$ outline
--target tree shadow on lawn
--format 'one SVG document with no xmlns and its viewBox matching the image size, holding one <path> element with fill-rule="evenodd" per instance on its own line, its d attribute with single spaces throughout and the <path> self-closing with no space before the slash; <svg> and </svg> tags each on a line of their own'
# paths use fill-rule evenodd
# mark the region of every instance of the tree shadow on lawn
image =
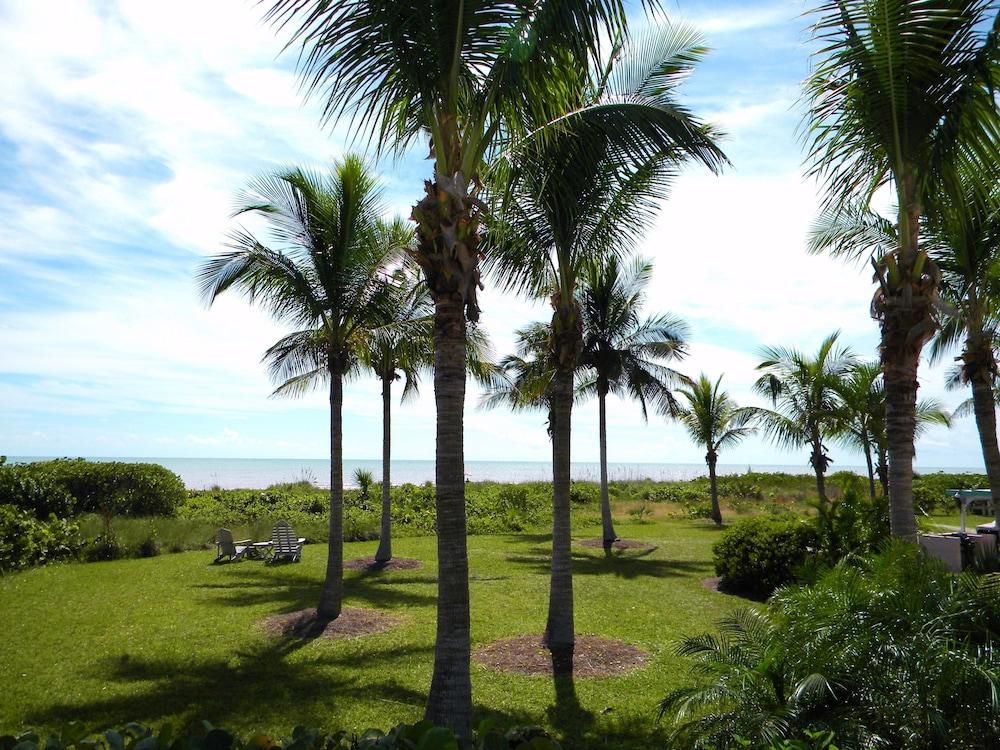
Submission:
<svg viewBox="0 0 1000 750">
<path fill-rule="evenodd" d="M 340 654 L 317 653 L 314 658 L 289 663 L 286 658 L 311 641 L 296 639 L 270 639 L 264 643 L 210 658 L 122 656 L 99 660 L 93 667 L 94 675 L 110 684 L 129 686 L 127 692 L 117 695 L 100 694 L 79 700 L 59 702 L 35 710 L 23 718 L 31 725 L 53 726 L 76 719 L 95 729 L 121 725 L 132 720 L 157 726 L 168 716 L 190 727 L 204 719 L 224 728 L 252 716 L 290 732 L 297 723 L 337 730 L 336 706 L 353 700 L 390 701 L 422 709 L 427 694 L 388 679 L 397 660 L 414 654 L 429 658 L 433 646 L 387 646 L 379 649 L 341 650 Z M 302 713 L 302 698 L 327 697 L 331 703 L 317 714 L 314 705 L 309 716 Z M 367 670 L 350 675 L 349 670 Z M 331 665 L 340 671 L 332 674 Z"/>
<path fill-rule="evenodd" d="M 595 575 L 606 576 L 611 575 L 628 579 L 643 577 L 687 577 L 712 570 L 710 563 L 648 557 L 654 550 L 649 549 L 639 553 L 632 552 L 625 554 L 595 555 L 577 551 L 572 551 L 572 569 L 574 575 Z M 507 562 L 533 567 L 536 573 L 542 574 L 550 572 L 550 557 L 546 555 L 507 555 Z"/>
<path fill-rule="evenodd" d="M 206 597 L 213 603 L 236 607 L 270 604 L 277 605 L 285 611 L 293 611 L 316 605 L 322 580 L 303 572 L 292 572 L 285 568 L 279 576 L 270 571 L 251 568 L 228 570 L 224 581 L 195 584 L 195 588 L 208 592 Z M 397 576 L 389 578 L 374 578 L 362 576 L 345 576 L 344 583 L 345 598 L 360 600 L 376 608 L 389 609 L 399 606 L 430 606 L 436 602 L 436 595 L 398 588 L 410 584 L 421 584 L 432 586 L 436 583 L 436 576 Z"/>
</svg>

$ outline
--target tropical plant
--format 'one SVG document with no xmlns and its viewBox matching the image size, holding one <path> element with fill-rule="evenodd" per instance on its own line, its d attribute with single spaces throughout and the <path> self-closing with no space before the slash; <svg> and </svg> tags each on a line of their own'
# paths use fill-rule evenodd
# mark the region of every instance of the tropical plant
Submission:
<svg viewBox="0 0 1000 750">
<path fill-rule="evenodd" d="M 859 450 L 865 456 L 870 499 L 874 500 L 876 496 L 875 479 L 877 475 L 884 495 L 888 493 L 888 444 L 886 432 L 885 395 L 881 367 L 877 362 L 860 362 L 848 374 L 833 386 L 839 400 L 835 407 L 834 439 L 849 448 Z M 931 425 L 951 426 L 951 419 L 936 399 L 921 399 L 916 405 L 914 437 L 918 437 Z"/>
<path fill-rule="evenodd" d="M 547 388 L 553 455 L 553 538 L 549 608 L 544 640 L 556 661 L 570 669 L 574 640 L 570 523 L 570 433 L 575 374 L 585 347 L 584 318 L 577 286 L 583 272 L 599 258 L 626 254 L 652 220 L 679 162 L 696 159 L 715 171 L 724 159 L 714 143 L 712 131 L 688 113 L 676 100 L 676 86 L 705 52 L 698 34 L 680 25 L 650 29 L 643 38 L 617 43 L 609 56 L 594 59 L 591 67 L 571 66 L 560 74 L 573 95 L 573 114 L 562 119 L 559 131 L 519 140 L 495 162 L 490 183 L 496 203 L 487 252 L 489 267 L 502 287 L 549 299 L 553 310 L 549 334 L 549 355 L 552 372 Z"/>
<path fill-rule="evenodd" d="M 940 202 L 943 195 L 960 195 L 959 174 L 969 168 L 990 173 L 997 160 L 1000 116 L 994 98 L 998 74 L 997 13 L 993 2 L 982 0 L 823 0 L 817 8 L 813 33 L 819 45 L 815 66 L 806 87 L 810 106 L 808 137 L 809 174 L 822 180 L 828 205 L 871 204 L 873 195 L 884 185 L 891 185 L 896 197 L 898 241 L 892 250 L 873 262 L 878 286 L 870 310 L 881 326 L 881 362 L 885 380 L 892 532 L 895 536 L 916 540 L 912 490 L 917 371 L 922 348 L 934 333 L 940 271 L 918 240 L 925 211 Z M 972 203 L 986 197 L 972 192 L 962 198 Z"/>
<path fill-rule="evenodd" d="M 336 0 L 329 1 L 275 0 L 266 17 L 292 34 L 288 45 L 301 45 L 300 70 L 308 92 L 322 96 L 327 121 L 348 115 L 358 133 L 372 136 L 380 148 L 400 151 L 427 135 L 434 171 L 411 215 L 417 225 L 417 246 L 413 256 L 423 270 L 434 305 L 434 385 L 437 416 L 436 499 L 438 518 L 438 614 L 434 666 L 425 717 L 467 736 L 471 730 L 470 625 L 464 487 L 464 403 L 466 379 L 466 320 L 477 321 L 483 209 L 479 196 L 487 160 L 512 141 L 534 131 L 562 130 L 579 119 L 593 122 L 597 131 L 606 116 L 634 106 L 624 98 L 592 112 L 578 112 L 577 87 L 570 84 L 573 71 L 588 70 L 587 60 L 599 49 L 602 39 L 622 37 L 626 30 L 626 10 L 622 0 L 532 0 L 516 3 L 494 0 L 471 5 L 461 0 Z M 706 139 L 680 110 L 661 107 L 640 126 L 606 133 L 621 143 L 635 142 L 638 134 Z"/>
<path fill-rule="evenodd" d="M 761 411 L 753 407 L 738 407 L 726 391 L 721 389 L 721 375 L 714 383 L 703 373 L 696 379 L 678 390 L 688 404 L 679 410 L 678 418 L 687 430 L 691 439 L 706 449 L 705 459 L 709 470 L 710 490 L 712 507 L 711 516 L 716 525 L 721 525 L 722 517 L 718 499 L 718 491 L 716 469 L 719 452 L 724 448 L 732 447 L 757 431 L 755 424 Z"/>
<path fill-rule="evenodd" d="M 673 739 L 682 747 L 737 747 L 739 737 L 757 747 L 802 736 L 806 729 L 833 731 L 839 748 L 952 748 L 987 747 L 1000 733 L 1000 654 L 994 645 L 1000 628 L 1000 587 L 996 579 L 968 573 L 953 577 L 913 545 L 896 545 L 868 561 L 842 562 L 821 576 L 814 585 L 781 589 L 772 597 L 766 610 L 740 609 L 720 624 L 720 632 L 686 639 L 677 650 L 693 659 L 698 681 L 668 694 L 660 709 L 672 719 Z"/>
<path fill-rule="evenodd" d="M 769 399 L 775 408 L 771 410 L 761 409 L 758 415 L 766 436 L 778 446 L 796 448 L 805 446 L 810 449 L 810 464 L 814 470 L 820 507 L 825 506 L 828 500 L 825 487 L 825 475 L 831 461 L 824 441 L 836 434 L 837 416 L 840 403 L 837 389 L 841 381 L 850 375 L 858 362 L 849 349 L 838 345 L 839 332 L 834 332 L 822 342 L 815 356 L 811 357 L 794 348 L 776 347 L 763 349 L 764 360 L 756 368 L 764 373 L 754 384 L 754 390 Z"/>
<path fill-rule="evenodd" d="M 328 176 L 297 167 L 254 180 L 240 196 L 237 215 L 254 214 L 266 221 L 273 247 L 241 228 L 231 234 L 231 250 L 208 259 L 199 270 L 200 287 L 209 304 L 228 289 L 235 289 L 273 315 L 296 326 L 297 330 L 283 337 L 266 352 L 264 360 L 273 379 L 280 383 L 275 394 L 297 396 L 325 381 L 329 386 L 331 449 L 329 537 L 327 570 L 317 610 L 318 616 L 332 619 L 340 615 L 343 593 L 343 429 L 342 412 L 344 379 L 358 373 L 358 352 L 363 347 L 369 330 L 388 318 L 394 296 L 386 293 L 385 277 L 408 236 L 401 222 L 388 223 L 380 219 L 384 209 L 378 182 L 358 157 L 348 156 L 336 162 Z"/>
<path fill-rule="evenodd" d="M 628 264 L 623 264 L 616 255 L 596 258 L 582 269 L 579 299 L 583 329 L 583 348 L 578 362 L 593 375 L 577 389 L 579 395 L 597 394 L 599 409 L 599 442 L 602 537 L 607 546 L 617 539 L 612 520 L 608 487 L 606 402 L 609 393 L 624 398 L 631 398 L 639 403 L 644 420 L 648 420 L 648 411 L 651 406 L 658 414 L 676 416 L 679 410 L 672 389 L 689 382 L 687 378 L 662 362 L 681 359 L 686 353 L 687 325 L 679 318 L 663 315 L 642 319 L 640 313 L 653 269 L 653 263 L 638 257 Z"/>
<path fill-rule="evenodd" d="M 998 369 L 995 353 L 1000 343 L 1000 211 L 1000 192 L 995 171 L 991 174 L 971 172 L 962 176 L 963 192 L 974 192 L 977 184 L 985 180 L 991 184 L 979 189 L 991 191 L 988 205 L 966 201 L 962 195 L 939 206 L 929 222 L 933 241 L 938 247 L 935 257 L 943 273 L 941 287 L 943 322 L 930 348 L 930 362 L 937 362 L 960 345 L 962 349 L 954 376 L 949 384 L 953 387 L 967 386 L 971 388 L 971 409 L 961 409 L 959 415 L 969 410 L 975 418 L 984 463 L 994 497 L 1000 498 L 1000 448 L 997 437 L 996 412 L 996 393 Z M 994 515 L 1000 521 L 1000 503 L 994 503 Z"/>
</svg>

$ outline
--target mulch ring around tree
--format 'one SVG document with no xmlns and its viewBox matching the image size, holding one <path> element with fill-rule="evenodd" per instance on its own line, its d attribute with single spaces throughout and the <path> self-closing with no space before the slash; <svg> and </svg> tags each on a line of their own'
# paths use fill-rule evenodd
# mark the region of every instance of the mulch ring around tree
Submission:
<svg viewBox="0 0 1000 750">
<path fill-rule="evenodd" d="M 645 542 L 633 540 L 619 539 L 611 543 L 611 548 L 618 551 L 631 550 L 654 550 L 656 546 Z M 584 547 L 601 549 L 605 548 L 605 541 L 599 537 L 594 539 L 578 540 L 577 544 Z"/>
<path fill-rule="evenodd" d="M 340 616 L 333 620 L 317 617 L 316 609 L 312 608 L 267 616 L 260 622 L 269 636 L 308 639 L 320 638 L 351 638 L 386 631 L 401 623 L 401 619 L 374 609 L 346 607 L 342 609 Z"/>
<path fill-rule="evenodd" d="M 394 557 L 388 561 L 382 562 L 376 561 L 374 557 L 361 557 L 344 562 L 345 569 L 346 568 L 371 572 L 401 570 L 409 570 L 418 568 L 422 565 L 421 561 L 415 559 Z"/>
<path fill-rule="evenodd" d="M 647 662 L 649 655 L 633 645 L 620 641 L 597 636 L 583 635 L 576 638 L 573 659 L 573 673 L 575 677 L 605 677 L 622 675 L 640 668 Z M 473 655 L 474 661 L 494 670 L 523 675 L 551 676 L 553 672 L 550 651 L 542 644 L 540 635 L 526 635 L 499 640 L 480 647 Z"/>
</svg>

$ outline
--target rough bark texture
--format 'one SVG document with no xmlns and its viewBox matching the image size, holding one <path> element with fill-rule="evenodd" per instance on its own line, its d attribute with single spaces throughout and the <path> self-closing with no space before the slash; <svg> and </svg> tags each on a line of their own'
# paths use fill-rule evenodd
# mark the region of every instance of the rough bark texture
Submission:
<svg viewBox="0 0 1000 750">
<path fill-rule="evenodd" d="M 710 450 L 706 455 L 706 460 L 709 470 L 711 505 L 711 519 L 718 525 L 722 525 L 722 516 L 718 498 L 717 477 L 716 473 L 717 459 L 717 455 L 714 450 Z"/>
<path fill-rule="evenodd" d="M 810 462 L 814 469 L 816 481 L 819 502 L 824 508 L 828 501 L 825 489 L 825 471 L 828 460 L 824 451 L 821 440 L 818 436 L 814 436 L 812 440 L 812 451 Z"/>
<path fill-rule="evenodd" d="M 552 380 L 551 391 L 553 476 L 553 527 L 550 589 L 547 621 L 544 640 L 553 655 L 553 666 L 572 671 L 572 657 L 575 639 L 573 607 L 573 588 L 571 550 L 570 493 L 570 444 L 573 391 L 573 371 L 559 368 Z"/>
<path fill-rule="evenodd" d="M 618 537 L 614 528 L 610 505 L 608 482 L 607 457 L 607 431 L 606 408 L 606 392 L 600 391 L 599 396 L 599 439 L 601 507 L 603 532 L 602 537 L 605 542 L 610 543 L 615 541 Z"/>
<path fill-rule="evenodd" d="M 437 415 L 436 454 L 436 495 L 438 572 L 438 603 L 434 666 L 425 717 L 433 723 L 450 727 L 461 736 L 471 736 L 470 620 L 464 482 L 464 406 L 466 382 L 466 329 L 464 304 L 460 295 L 437 296 L 435 303 L 434 342 L 435 349 L 434 384 Z"/>
<path fill-rule="evenodd" d="M 390 468 L 391 450 L 391 388 L 392 378 L 383 376 L 382 380 L 383 424 L 382 459 L 382 475 L 381 498 L 382 502 L 379 546 L 375 556 L 375 562 L 382 563 L 389 561 L 392 557 L 391 540 L 391 472 Z"/>
<path fill-rule="evenodd" d="M 915 542 L 917 538 L 916 522 L 914 513 L 912 489 L 917 384 L 917 370 L 920 351 L 912 349 L 899 358 L 890 359 L 883 355 L 886 405 L 886 432 L 889 458 L 888 477 L 890 504 L 890 526 L 893 536 Z"/>
<path fill-rule="evenodd" d="M 343 378 L 338 370 L 330 368 L 330 449 L 331 453 L 329 531 L 328 554 L 326 574 L 317 611 L 319 617 L 333 619 L 339 616 L 341 612 L 343 595 L 343 435 L 342 424 Z"/>
</svg>

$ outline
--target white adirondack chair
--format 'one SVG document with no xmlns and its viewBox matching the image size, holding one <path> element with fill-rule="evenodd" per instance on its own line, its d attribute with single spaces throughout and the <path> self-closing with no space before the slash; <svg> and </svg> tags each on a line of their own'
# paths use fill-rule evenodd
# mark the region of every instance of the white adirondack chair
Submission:
<svg viewBox="0 0 1000 750">
<path fill-rule="evenodd" d="M 252 545 L 252 540 L 246 540 L 234 541 L 231 531 L 221 527 L 217 532 L 216 536 L 217 556 L 214 562 L 218 563 L 224 559 L 228 559 L 229 562 L 242 560 Z"/>
<path fill-rule="evenodd" d="M 302 547 L 305 542 L 305 538 L 299 538 L 295 537 L 294 531 L 287 521 L 279 520 L 272 529 L 271 557 L 272 561 L 281 560 L 300 561 Z"/>
</svg>

